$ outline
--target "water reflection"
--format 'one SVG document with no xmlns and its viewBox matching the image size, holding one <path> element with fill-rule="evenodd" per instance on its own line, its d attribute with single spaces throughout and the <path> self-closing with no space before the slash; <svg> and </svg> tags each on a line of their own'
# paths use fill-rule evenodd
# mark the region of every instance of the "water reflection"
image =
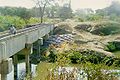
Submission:
<svg viewBox="0 0 120 80">
<path fill-rule="evenodd" d="M 25 62 L 21 62 L 23 63 L 19 63 L 18 66 L 18 74 L 17 72 L 18 76 L 18 80 L 23 80 L 26 74 L 26 71 Z M 33 64 L 31 64 L 31 67 L 32 77 L 35 77 L 36 75 L 36 69 L 37 65 Z"/>
<path fill-rule="evenodd" d="M 18 66 L 18 73 L 17 71 L 18 79 L 16 80 L 23 80 L 25 78 L 26 72 L 25 62 L 21 62 L 23 63 L 19 63 Z M 36 69 L 37 65 L 33 64 L 31 64 L 31 67 L 32 77 L 35 77 L 36 75 Z M 7 80 L 14 80 L 14 66 L 11 68 L 13 68 L 11 74 L 10 72 L 7 76 Z M 0 78 L 0 80 L 1 80 L 1 79 Z"/>
</svg>

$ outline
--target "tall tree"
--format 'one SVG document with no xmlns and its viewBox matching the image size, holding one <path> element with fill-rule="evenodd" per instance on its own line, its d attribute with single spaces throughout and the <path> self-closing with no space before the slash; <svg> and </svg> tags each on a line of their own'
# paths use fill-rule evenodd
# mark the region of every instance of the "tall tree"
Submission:
<svg viewBox="0 0 120 80">
<path fill-rule="evenodd" d="M 108 15 L 115 14 L 116 16 L 120 16 L 120 2 L 118 1 L 113 1 L 111 5 L 107 8 L 105 9 L 108 11 Z"/>
<path fill-rule="evenodd" d="M 18 10 L 17 8 L 15 12 L 16 16 L 18 16 L 25 20 L 25 21 L 27 25 L 27 21 L 31 16 L 30 10 L 29 10 L 25 8 L 18 8 Z"/>
<path fill-rule="evenodd" d="M 100 15 L 104 15 L 107 16 L 105 15 L 109 16 L 113 15 L 120 16 L 120 2 L 118 1 L 113 1 L 111 5 L 110 6 L 103 9 L 100 9 L 96 10 L 96 13 Z"/>
<path fill-rule="evenodd" d="M 59 17 L 63 19 L 63 20 L 67 19 L 72 18 L 73 14 L 72 15 L 72 10 L 69 4 L 64 4 L 63 7 L 60 8 L 59 13 Z"/>
<path fill-rule="evenodd" d="M 55 1 L 53 0 L 35 0 L 33 1 L 37 4 L 36 5 L 39 9 L 40 13 L 41 23 L 43 23 L 43 19 L 46 7 L 49 5 L 50 5 Z"/>
</svg>

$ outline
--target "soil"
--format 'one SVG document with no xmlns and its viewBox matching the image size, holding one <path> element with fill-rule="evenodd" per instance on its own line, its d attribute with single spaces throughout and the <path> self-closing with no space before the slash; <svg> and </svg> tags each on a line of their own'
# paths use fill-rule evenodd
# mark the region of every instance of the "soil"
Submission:
<svg viewBox="0 0 120 80">
<path fill-rule="evenodd" d="M 83 22 L 77 23 L 79 22 L 75 22 L 69 21 L 71 22 L 65 22 L 59 23 L 55 31 L 59 34 L 68 34 L 68 32 L 74 35 L 74 44 L 78 45 L 77 46 L 77 48 L 82 49 L 88 49 L 96 51 L 104 54 L 108 56 L 114 56 L 113 53 L 109 52 L 104 50 L 105 47 L 108 42 L 113 41 L 118 38 L 119 38 L 120 34 L 117 34 L 104 36 L 96 35 L 89 32 L 91 31 L 88 31 L 88 29 L 92 30 L 91 29 L 93 28 L 90 29 L 90 27 L 92 27 L 90 26 L 96 27 L 99 28 L 100 26 L 100 24 L 96 26 L 95 25 L 97 24 L 92 23 L 91 24 L 92 24 L 91 26 L 90 24 L 90 22 L 85 22 L 81 23 Z M 78 28 L 78 25 L 82 27 L 80 27 Z M 83 29 L 78 29 L 80 28 L 81 28 Z M 93 25 L 94 24 L 94 26 Z"/>
</svg>

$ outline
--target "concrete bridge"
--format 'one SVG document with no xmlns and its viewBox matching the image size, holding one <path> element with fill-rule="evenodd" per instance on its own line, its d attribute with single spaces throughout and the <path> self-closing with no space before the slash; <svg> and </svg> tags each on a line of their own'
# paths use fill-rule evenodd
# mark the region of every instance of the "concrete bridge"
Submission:
<svg viewBox="0 0 120 80">
<path fill-rule="evenodd" d="M 30 62 L 29 57 L 31 53 L 32 55 L 33 50 L 32 52 L 33 44 L 34 42 L 38 42 L 37 51 L 39 55 L 40 51 L 40 45 L 44 44 L 43 43 L 43 36 L 45 40 L 46 39 L 47 39 L 52 32 L 54 28 L 54 25 L 50 24 L 38 24 L 40 25 L 35 25 L 31 27 L 23 29 L 18 30 L 16 34 L 9 34 L 8 32 L 4 32 L 0 34 L 0 68 L 1 80 L 7 80 L 7 74 L 9 74 L 12 70 L 13 68 L 12 67 L 14 64 L 14 80 L 16 80 L 17 76 L 17 63 L 18 61 L 17 54 L 20 54 L 21 51 L 23 56 L 24 54 L 25 56 L 26 70 L 26 74 L 29 75 L 31 71 L 30 69 L 31 65 L 30 67 Z"/>
</svg>

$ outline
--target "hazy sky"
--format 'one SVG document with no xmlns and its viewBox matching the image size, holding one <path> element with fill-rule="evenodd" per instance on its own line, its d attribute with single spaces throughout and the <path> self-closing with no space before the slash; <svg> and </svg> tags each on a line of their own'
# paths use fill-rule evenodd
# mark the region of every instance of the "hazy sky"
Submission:
<svg viewBox="0 0 120 80">
<path fill-rule="evenodd" d="M 72 5 L 72 9 L 75 10 L 79 8 L 91 8 L 95 10 L 96 9 L 102 8 L 106 7 L 110 5 L 112 1 L 116 1 L 114 0 L 72 0 L 72 4 L 70 5 Z M 22 6 L 21 7 L 31 8 L 36 5 L 34 4 L 33 0 L 0 0 L 0 6 L 13 6 L 18 7 Z"/>
</svg>

